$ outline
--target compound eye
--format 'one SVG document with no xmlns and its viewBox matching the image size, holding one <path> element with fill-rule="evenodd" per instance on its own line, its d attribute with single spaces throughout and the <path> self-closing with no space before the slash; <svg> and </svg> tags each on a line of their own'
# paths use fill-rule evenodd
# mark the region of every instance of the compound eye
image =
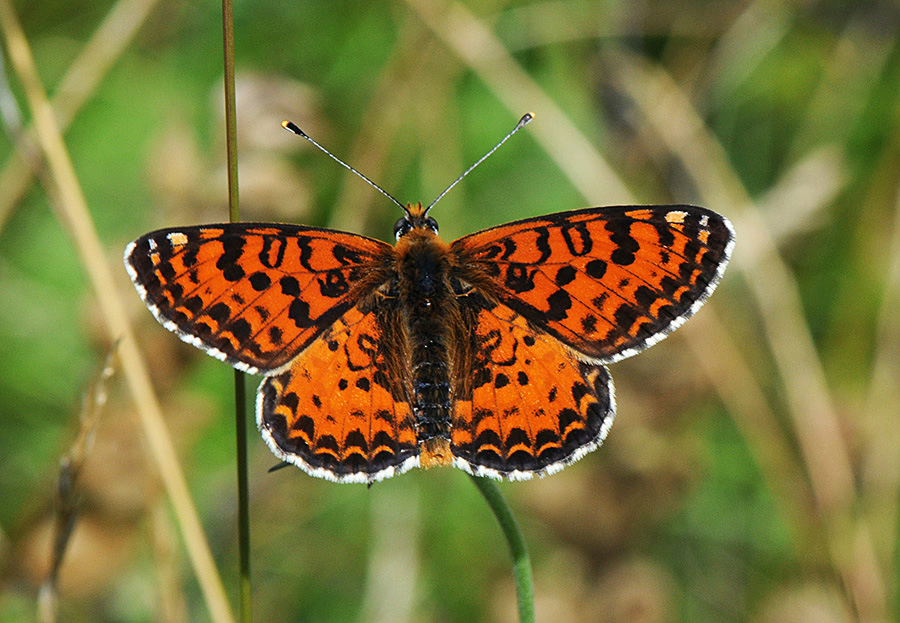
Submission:
<svg viewBox="0 0 900 623">
<path fill-rule="evenodd" d="M 409 232 L 411 228 L 411 225 L 406 217 L 402 217 L 395 222 L 393 229 L 394 235 L 396 240 L 398 240 Z"/>
<path fill-rule="evenodd" d="M 427 217 L 425 220 L 425 225 L 429 228 L 436 234 L 438 233 L 438 224 L 435 219 L 431 217 Z"/>
</svg>

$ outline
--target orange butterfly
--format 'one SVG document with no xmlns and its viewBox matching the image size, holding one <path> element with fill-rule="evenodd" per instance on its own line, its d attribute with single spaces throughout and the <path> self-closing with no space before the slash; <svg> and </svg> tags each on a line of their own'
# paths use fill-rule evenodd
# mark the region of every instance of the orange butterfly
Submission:
<svg viewBox="0 0 900 623">
<path fill-rule="evenodd" d="M 717 286 L 735 243 L 733 230 L 726 218 L 701 207 L 673 205 L 592 208 L 517 221 L 466 236 L 449 245 L 438 237 L 438 225 L 421 204 L 408 204 L 395 226 L 396 245 L 349 233 L 296 225 L 241 223 L 164 229 L 144 235 L 126 247 L 125 264 L 138 292 L 159 321 L 183 340 L 248 373 L 265 375 L 257 397 L 257 423 L 273 454 L 312 475 L 340 482 L 374 482 L 417 466 L 453 465 L 473 475 L 519 480 L 558 471 L 602 444 L 615 412 L 613 383 L 605 364 L 628 357 L 661 340 L 694 313 Z"/>
</svg>

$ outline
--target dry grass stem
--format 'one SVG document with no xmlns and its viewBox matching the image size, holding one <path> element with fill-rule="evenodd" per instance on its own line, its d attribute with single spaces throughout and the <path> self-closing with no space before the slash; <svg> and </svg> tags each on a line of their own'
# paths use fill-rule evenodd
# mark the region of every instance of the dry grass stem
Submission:
<svg viewBox="0 0 900 623">
<path fill-rule="evenodd" d="M 55 117 L 37 73 L 29 46 L 9 0 L 0 0 L 0 26 L 6 39 L 11 61 L 22 83 L 35 123 L 36 133 L 58 193 L 60 210 L 66 226 L 74 240 L 83 264 L 92 284 L 111 342 L 121 340 L 119 352 L 123 373 L 134 400 L 150 449 L 176 513 L 188 553 L 212 618 L 218 622 L 229 622 L 233 620 L 230 608 L 171 440 L 164 422 L 159 404 L 152 387 L 146 365 L 140 353 L 123 307 L 118 297 L 116 284 L 61 135 Z"/>
<path fill-rule="evenodd" d="M 151 9 L 157 4 L 158 0 L 119 0 L 98 28 L 64 75 L 51 102 L 59 127 L 64 132 L 82 107 L 93 94 L 102 80 L 144 23 Z M 14 152 L 0 170 L 0 229 L 2 229 L 12 211 L 30 186 L 33 176 L 41 167 L 40 158 L 31 157 L 20 149 Z M 33 136 L 33 128 L 28 127 L 23 130 L 23 136 L 29 137 Z"/>
<path fill-rule="evenodd" d="M 810 544 L 819 533 L 811 534 L 808 519 L 811 508 L 797 502 L 810 499 L 810 492 L 801 465 L 794 458 L 794 452 L 754 373 L 713 308 L 705 309 L 680 330 L 696 357 L 696 361 L 730 413 L 738 427 L 795 534 L 804 543 Z"/>
<path fill-rule="evenodd" d="M 900 185 L 898 188 L 894 208 L 893 222 L 890 228 L 890 247 L 884 272 L 884 291 L 877 319 L 874 356 L 870 376 L 870 381 L 864 407 L 866 416 L 863 427 L 866 434 L 862 479 L 863 507 L 872 523 L 873 536 L 888 586 L 893 586 L 896 580 L 895 556 L 897 547 L 896 521 L 900 510 L 900 448 L 896 442 L 900 437 L 900 421 L 897 417 L 897 406 L 900 402 L 900 322 L 897 311 L 900 307 Z"/>
<path fill-rule="evenodd" d="M 849 542 L 856 493 L 849 451 L 843 436 L 842 429 L 809 328 L 805 320 L 795 279 L 779 254 L 773 237 L 728 161 L 723 149 L 709 132 L 678 85 L 661 68 L 649 66 L 623 52 L 607 65 L 615 68 L 615 80 L 633 100 L 662 143 L 679 158 L 696 186 L 705 206 L 731 206 L 738 216 L 733 220 L 742 240 L 733 262 L 743 273 L 757 304 L 765 329 L 764 333 L 784 384 L 790 417 L 821 516 L 828 532 L 832 562 L 843 578 L 845 586 L 864 620 L 877 620 L 878 612 L 884 613 L 885 603 L 876 604 L 856 590 L 860 585 L 858 573 L 871 577 L 875 553 L 866 547 L 866 539 Z M 744 262 L 748 248 L 760 257 L 751 267 Z"/>
<path fill-rule="evenodd" d="M 107 401 L 107 385 L 115 370 L 113 363 L 116 346 L 115 344 L 107 354 L 102 368 L 98 376 L 91 384 L 83 399 L 79 417 L 79 427 L 77 435 L 66 454 L 61 458 L 55 494 L 54 536 L 50 567 L 47 576 L 40 589 L 38 603 L 38 615 L 41 623 L 51 623 L 57 620 L 57 584 L 59 571 L 77 521 L 78 509 L 80 501 L 79 476 L 85 460 L 90 452 L 95 433 L 103 408 Z"/>
<path fill-rule="evenodd" d="M 855 18 L 851 17 L 834 46 L 832 56 L 822 61 L 824 72 L 802 118 L 804 123 L 794 134 L 791 157 L 796 159 L 824 140 L 846 145 L 855 127 L 851 120 L 858 119 L 864 112 L 865 103 L 870 101 L 870 93 L 877 83 L 896 47 L 897 38 L 872 37 L 869 26 L 859 15 Z M 835 98 L 835 93 L 842 93 L 840 98 Z"/>
<path fill-rule="evenodd" d="M 159 588 L 159 597 L 156 607 L 156 621 L 163 623 L 185 623 L 190 620 L 188 606 L 185 599 L 185 592 L 181 574 L 182 562 L 178 545 L 178 535 L 169 515 L 169 511 L 165 504 L 160 503 L 153 506 L 150 516 L 153 550 L 155 561 L 154 567 Z"/>
<path fill-rule="evenodd" d="M 423 0 L 406 0 L 406 2 L 463 63 L 479 76 L 500 101 L 516 116 L 523 114 L 522 105 L 528 105 L 541 122 L 533 124 L 529 131 L 575 187 L 588 201 L 612 204 L 629 204 L 634 202 L 634 197 L 600 153 L 574 124 L 565 113 L 522 68 L 494 34 L 462 5 L 454 2 L 447 3 L 427 2 Z"/>
<path fill-rule="evenodd" d="M 711 53 L 696 91 L 698 101 L 707 101 L 710 108 L 715 109 L 719 102 L 724 101 L 744 84 L 767 56 L 780 44 L 787 34 L 791 23 L 790 12 L 776 3 L 753 2 L 748 4 L 743 12 L 735 18 L 719 39 Z"/>
<path fill-rule="evenodd" d="M 821 226 L 826 217 L 825 212 L 845 186 L 849 176 L 844 159 L 837 147 L 822 147 L 807 154 L 786 171 L 758 203 L 758 208 L 764 215 L 771 234 L 779 247 L 795 236 L 804 234 Z M 757 261 L 760 248 L 756 247 L 744 257 L 745 266 L 751 266 Z"/>
<path fill-rule="evenodd" d="M 381 185 L 385 174 L 383 167 L 388 160 L 387 156 L 403 123 L 405 104 L 412 98 L 418 97 L 418 83 L 434 45 L 428 45 L 421 36 L 421 30 L 408 21 L 401 30 L 400 36 L 403 41 L 417 41 L 421 45 L 405 45 L 396 49 L 381 74 L 352 147 L 346 161 Z M 344 176 L 335 209 L 331 213 L 329 226 L 346 231 L 364 232 L 376 201 L 382 197 L 353 175 Z M 393 195 L 397 190 L 386 188 Z"/>
</svg>

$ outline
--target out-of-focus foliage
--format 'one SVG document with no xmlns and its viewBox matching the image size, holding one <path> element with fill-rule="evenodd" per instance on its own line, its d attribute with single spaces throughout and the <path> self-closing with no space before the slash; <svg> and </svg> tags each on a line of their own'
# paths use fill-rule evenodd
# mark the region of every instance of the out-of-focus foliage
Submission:
<svg viewBox="0 0 900 623">
<path fill-rule="evenodd" d="M 732 218 L 739 233 L 735 260 L 709 304 L 675 336 L 636 358 L 613 366 L 620 414 L 604 447 L 550 479 L 503 485 L 532 549 L 539 621 L 676 622 L 894 621 L 900 613 L 897 544 L 900 479 L 900 203 L 900 11 L 893 3 L 633 2 L 447 2 L 443 0 L 292 2 L 239 0 L 235 10 L 242 218 L 333 226 L 389 240 L 397 208 L 279 125 L 288 118 L 403 201 L 429 201 L 531 109 L 538 118 L 448 195 L 434 210 L 446 239 L 517 218 L 626 200 L 608 181 L 587 192 L 600 175 L 584 155 L 602 156 L 636 203 L 698 202 Z M 145 355 L 220 572 L 234 602 L 237 570 L 231 371 L 160 328 L 132 290 L 119 258 L 128 241 L 156 227 L 226 220 L 220 9 L 218 4 L 167 0 L 157 5 L 85 96 L 65 139 Z M 254 614 L 259 621 L 515 621 L 515 603 L 507 548 L 490 513 L 465 475 L 454 470 L 416 471 L 368 488 L 327 483 L 290 469 L 267 473 L 276 460 L 254 434 L 251 466 Z M 18 194 L 3 176 L 0 225 L 0 622 L 35 619 L 37 588 L 48 566 L 57 464 L 78 434 L 79 406 L 110 345 L 84 266 L 45 186 L 46 170 Z M 209 618 L 124 384 L 114 378 L 80 481 L 81 515 L 60 574 L 60 621 L 183 621 Z M 127 1 L 20 0 L 14 3 L 51 96 L 106 15 Z M 26 121 L 30 117 L 17 75 L 6 65 L 10 93 Z M 15 149 L 7 115 L 0 165 L 8 174 Z"/>
</svg>

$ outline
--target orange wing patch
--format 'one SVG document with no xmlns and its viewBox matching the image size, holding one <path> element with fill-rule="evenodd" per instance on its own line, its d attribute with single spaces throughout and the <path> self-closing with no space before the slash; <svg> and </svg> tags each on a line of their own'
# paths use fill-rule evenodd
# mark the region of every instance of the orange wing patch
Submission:
<svg viewBox="0 0 900 623">
<path fill-rule="evenodd" d="M 341 482 L 370 482 L 401 473 L 418 464 L 418 451 L 405 372 L 397 375 L 399 361 L 403 358 L 402 340 L 386 339 L 375 313 L 365 314 L 355 307 L 350 310 L 293 362 L 287 371 L 266 379 L 260 389 L 257 408 L 258 424 L 263 437 L 274 453 L 283 460 L 297 465 L 312 475 Z"/>
<path fill-rule="evenodd" d="M 141 296 L 159 320 L 186 341 L 239 368 L 252 373 L 268 373 L 283 367 L 353 305 L 360 294 L 357 287 L 377 262 L 392 250 L 388 244 L 360 236 L 297 226 L 242 223 L 156 231 L 141 237 L 126 248 L 125 264 Z"/>
<path fill-rule="evenodd" d="M 455 403 L 451 443 L 457 466 L 471 473 L 516 480 L 531 478 L 537 473 L 552 473 L 573 462 L 600 444 L 612 423 L 615 408 L 612 382 L 605 366 L 580 362 L 573 352 L 548 335 L 531 329 L 524 318 L 506 306 L 499 305 L 491 309 L 482 309 L 476 316 L 474 359 L 471 370 L 461 370 L 457 381 L 458 395 Z"/>
<path fill-rule="evenodd" d="M 633 207 L 589 209 L 529 219 L 489 229 L 460 239 L 452 245 L 461 265 L 473 268 L 467 278 L 529 320 L 578 351 L 599 362 L 610 362 L 628 357 L 662 339 L 692 315 L 713 290 L 723 271 L 733 244 L 733 233 L 725 219 L 706 209 L 689 206 L 671 206 L 666 210 Z"/>
</svg>

